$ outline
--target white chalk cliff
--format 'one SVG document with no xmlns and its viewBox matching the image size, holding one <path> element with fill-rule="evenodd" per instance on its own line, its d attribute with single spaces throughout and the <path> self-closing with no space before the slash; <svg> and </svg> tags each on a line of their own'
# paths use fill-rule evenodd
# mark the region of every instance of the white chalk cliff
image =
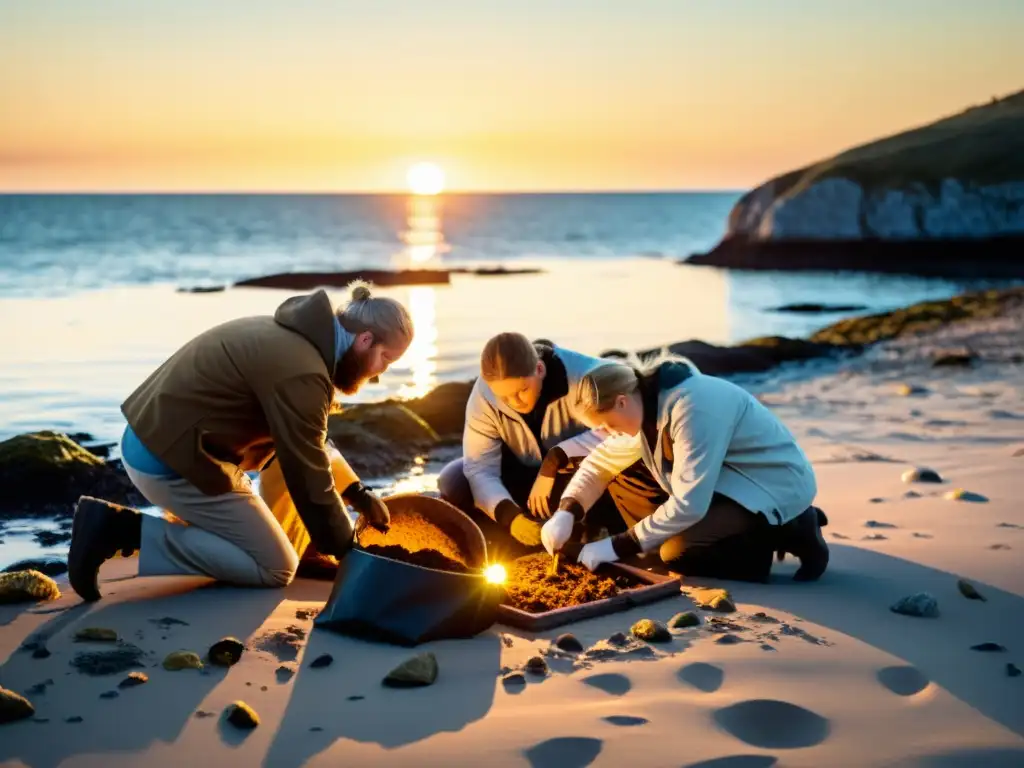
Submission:
<svg viewBox="0 0 1024 768">
<path fill-rule="evenodd" d="M 769 181 L 746 194 L 732 210 L 726 237 L 756 242 L 796 240 L 909 240 L 980 238 L 1024 235 L 1024 91 L 923 127 L 859 147 L 822 162 Z"/>
</svg>

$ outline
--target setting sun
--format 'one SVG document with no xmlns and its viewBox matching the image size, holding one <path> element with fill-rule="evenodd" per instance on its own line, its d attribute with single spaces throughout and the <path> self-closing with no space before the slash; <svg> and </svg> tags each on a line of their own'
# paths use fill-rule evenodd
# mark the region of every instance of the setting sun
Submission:
<svg viewBox="0 0 1024 768">
<path fill-rule="evenodd" d="M 412 166 L 407 173 L 407 181 L 410 191 L 417 195 L 438 195 L 444 190 L 445 182 L 444 171 L 435 163 L 423 162 Z"/>
</svg>

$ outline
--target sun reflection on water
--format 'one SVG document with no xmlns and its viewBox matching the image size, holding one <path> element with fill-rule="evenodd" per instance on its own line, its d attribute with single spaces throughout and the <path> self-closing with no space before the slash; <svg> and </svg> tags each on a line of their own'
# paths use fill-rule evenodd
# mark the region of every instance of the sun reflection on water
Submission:
<svg viewBox="0 0 1024 768">
<path fill-rule="evenodd" d="M 425 396 L 437 383 L 438 329 L 436 319 L 436 297 L 435 288 L 428 286 L 414 286 L 409 289 L 406 305 L 412 317 L 415 332 L 412 342 L 397 365 L 410 370 L 410 380 L 405 383 L 399 392 L 400 397 L 415 398 Z"/>
</svg>

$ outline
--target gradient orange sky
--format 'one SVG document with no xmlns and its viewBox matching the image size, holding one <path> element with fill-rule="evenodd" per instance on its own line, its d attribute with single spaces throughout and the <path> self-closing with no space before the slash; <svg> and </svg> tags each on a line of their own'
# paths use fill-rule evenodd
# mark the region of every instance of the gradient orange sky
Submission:
<svg viewBox="0 0 1024 768">
<path fill-rule="evenodd" d="M 408 165 L 430 159 L 446 169 L 450 190 L 738 189 L 853 145 L 1024 87 L 1024 0 L 714 0 L 493 0 L 242 2 L 234 0 L 0 0 L 0 190 L 270 190 L 403 191 Z"/>
</svg>

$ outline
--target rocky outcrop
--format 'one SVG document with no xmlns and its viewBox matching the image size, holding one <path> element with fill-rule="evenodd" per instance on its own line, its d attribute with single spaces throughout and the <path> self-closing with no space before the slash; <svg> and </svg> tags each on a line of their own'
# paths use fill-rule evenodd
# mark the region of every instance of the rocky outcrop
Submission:
<svg viewBox="0 0 1024 768">
<path fill-rule="evenodd" d="M 0 499 L 0 518 L 7 516 L 70 515 L 78 498 L 83 495 L 98 496 L 124 505 L 137 505 L 145 502 L 132 485 L 119 462 L 107 462 L 83 448 L 64 434 L 50 431 L 44 431 L 16 436 L 0 443 L 0 487 L 4 491 Z"/>
<path fill-rule="evenodd" d="M 247 279 L 235 283 L 233 287 L 257 287 L 306 291 L 323 287 L 342 288 L 357 280 L 363 280 L 384 287 L 415 285 L 449 285 L 452 274 L 465 274 L 481 276 L 499 276 L 541 273 L 539 268 L 512 268 L 501 266 L 488 267 L 466 267 L 446 269 L 413 269 L 391 270 L 368 269 L 339 272 L 297 272 L 281 273 Z M 223 290 L 223 286 L 201 286 L 192 288 L 181 288 L 179 292 L 206 293 Z"/>
<path fill-rule="evenodd" d="M 730 214 L 726 236 L 711 253 L 692 256 L 687 263 L 758 269 L 855 269 L 922 274 L 1024 276 L 1024 126 L 1024 96 L 1022 92 L 923 127 L 877 141 L 769 181 L 743 196 Z"/>
</svg>

